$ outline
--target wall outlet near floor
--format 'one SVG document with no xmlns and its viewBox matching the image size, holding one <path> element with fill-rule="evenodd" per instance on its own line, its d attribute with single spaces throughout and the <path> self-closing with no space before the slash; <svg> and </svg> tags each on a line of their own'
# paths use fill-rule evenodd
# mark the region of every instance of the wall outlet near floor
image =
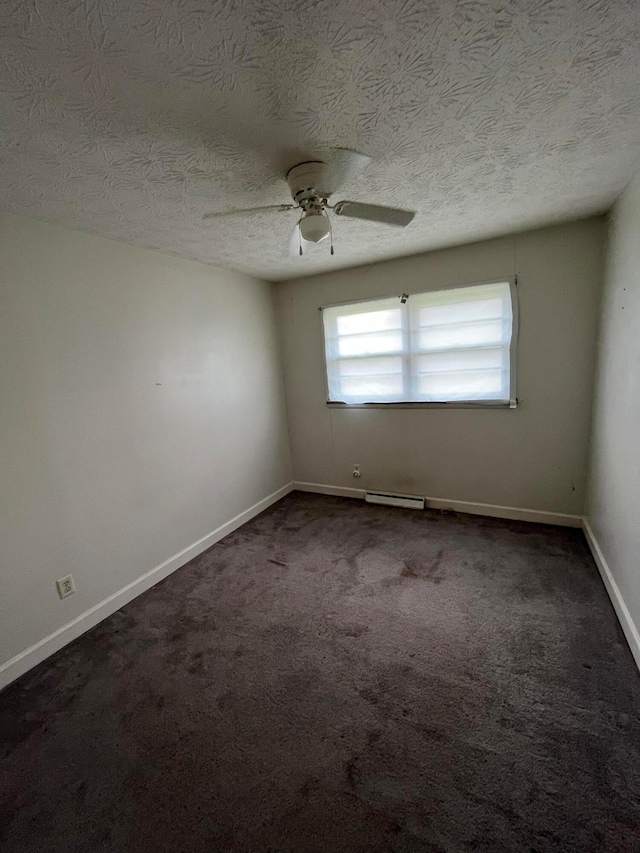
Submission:
<svg viewBox="0 0 640 853">
<path fill-rule="evenodd" d="M 360 478 L 361 476 L 360 464 L 354 464 L 352 474 L 354 478 Z"/>
<path fill-rule="evenodd" d="M 73 576 L 70 574 L 56 581 L 56 585 L 60 599 L 62 599 L 76 592 Z"/>
</svg>

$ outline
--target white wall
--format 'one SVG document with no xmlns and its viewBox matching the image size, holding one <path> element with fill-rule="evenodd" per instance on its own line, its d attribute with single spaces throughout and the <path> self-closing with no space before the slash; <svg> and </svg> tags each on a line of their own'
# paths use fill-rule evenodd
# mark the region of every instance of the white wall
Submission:
<svg viewBox="0 0 640 853">
<path fill-rule="evenodd" d="M 185 260 L 8 215 L 0 219 L 0 401 L 0 565 L 1 569 L 0 664 L 7 661 L 292 480 L 273 300 L 273 285 Z M 78 592 L 60 602 L 54 580 L 71 572 Z"/>
<path fill-rule="evenodd" d="M 280 283 L 278 290 L 294 480 L 331 486 L 368 488 L 581 516 L 584 503 L 598 306 L 602 274 L 603 219 L 592 219 L 359 268 Z M 330 409 L 326 403 L 320 305 L 431 289 L 500 278 L 518 274 L 520 317 L 517 388 L 520 405 L 516 410 L 426 409 Z M 353 463 L 362 465 L 363 478 L 356 482 L 351 475 Z"/>
<path fill-rule="evenodd" d="M 590 478 L 586 517 L 605 564 L 603 573 L 634 653 L 640 666 L 640 645 L 637 630 L 640 625 L 640 266 L 640 173 L 629 186 L 610 214 L 609 238 L 603 298 L 590 463 Z"/>
</svg>

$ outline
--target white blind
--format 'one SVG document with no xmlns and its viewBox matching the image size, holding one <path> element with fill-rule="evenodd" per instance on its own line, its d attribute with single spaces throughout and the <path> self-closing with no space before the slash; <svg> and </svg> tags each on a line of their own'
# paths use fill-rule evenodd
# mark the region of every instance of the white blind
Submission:
<svg viewBox="0 0 640 853">
<path fill-rule="evenodd" d="M 411 295 L 404 302 L 398 297 L 323 308 L 323 317 L 329 401 L 346 403 L 441 402 L 482 402 L 507 404 L 515 399 L 511 346 L 514 335 L 514 315 L 510 282 L 498 282 Z"/>
</svg>

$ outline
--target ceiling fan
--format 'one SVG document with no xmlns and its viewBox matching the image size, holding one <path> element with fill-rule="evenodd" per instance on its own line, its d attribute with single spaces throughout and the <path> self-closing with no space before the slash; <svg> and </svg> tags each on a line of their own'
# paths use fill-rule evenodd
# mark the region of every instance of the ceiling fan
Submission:
<svg viewBox="0 0 640 853">
<path fill-rule="evenodd" d="M 331 254 L 334 254 L 332 226 L 328 210 L 337 215 L 401 227 L 405 227 L 414 219 L 415 213 L 409 210 L 345 200 L 330 204 L 329 199 L 344 181 L 361 173 L 371 160 L 368 156 L 344 149 L 333 149 L 324 160 L 316 159 L 298 163 L 288 170 L 285 177 L 293 200 L 293 204 L 283 204 L 239 210 L 223 211 L 205 214 L 203 218 L 208 219 L 237 215 L 248 215 L 266 212 L 287 212 L 293 210 L 301 210 L 301 216 L 294 229 L 289 246 L 290 253 L 303 255 L 303 242 L 318 243 L 330 236 Z"/>
</svg>

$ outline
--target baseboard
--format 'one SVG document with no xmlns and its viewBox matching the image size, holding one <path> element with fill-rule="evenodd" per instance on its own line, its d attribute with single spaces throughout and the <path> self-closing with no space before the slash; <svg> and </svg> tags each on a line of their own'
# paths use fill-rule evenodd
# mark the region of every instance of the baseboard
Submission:
<svg viewBox="0 0 640 853">
<path fill-rule="evenodd" d="M 502 518 L 578 528 L 582 528 L 582 517 L 561 513 L 465 501 L 425 497 L 426 508 L 437 509 L 450 509 L 460 512 Z M 351 488 L 304 482 L 294 481 L 292 485 L 294 490 L 346 497 L 365 499 L 365 489 Z"/>
<path fill-rule="evenodd" d="M 588 520 L 583 518 L 583 530 L 589 547 L 619 621 L 637 665 L 640 670 L 640 634 L 633 620 L 609 567 Z"/>
<path fill-rule="evenodd" d="M 458 512 L 482 515 L 500 518 L 569 527 L 576 528 L 582 528 L 582 517 L 569 514 L 554 512 L 473 502 L 425 497 L 426 507 L 433 509 L 452 509 Z"/>
<path fill-rule="evenodd" d="M 178 569 L 269 507 L 292 491 L 294 485 L 290 482 L 217 528 L 213 531 L 154 568 L 5 663 L 0 668 L 0 690 L 4 687 L 118 610 L 151 587 Z"/>
<path fill-rule="evenodd" d="M 366 489 L 360 489 L 334 486 L 322 484 L 294 481 L 292 485 L 293 490 L 344 497 L 360 499 L 364 500 Z"/>
</svg>

